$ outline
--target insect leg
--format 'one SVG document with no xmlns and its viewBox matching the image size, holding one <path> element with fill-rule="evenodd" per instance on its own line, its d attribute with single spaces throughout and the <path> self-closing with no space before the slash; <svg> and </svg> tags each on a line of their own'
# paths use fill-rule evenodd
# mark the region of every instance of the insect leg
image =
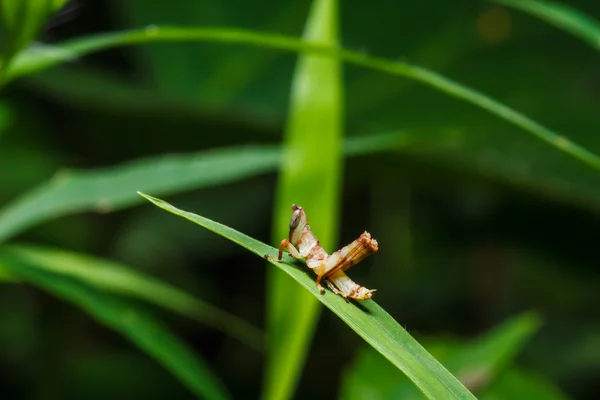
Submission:
<svg viewBox="0 0 600 400">
<path fill-rule="evenodd" d="M 349 300 L 347 296 L 335 286 L 336 285 L 329 280 L 326 280 L 326 282 L 329 287 L 334 293 L 339 295 L 343 297 L 346 301 L 347 302 L 349 302 Z"/>
<path fill-rule="evenodd" d="M 280 244 L 279 249 L 278 260 L 281 260 L 283 256 L 283 248 L 286 248 L 291 256 L 297 259 L 299 259 L 304 258 L 294 246 L 293 244 L 286 239 L 283 239 Z"/>
<path fill-rule="evenodd" d="M 321 286 L 320 282 L 324 275 L 326 270 L 326 266 L 325 262 L 322 262 L 318 269 L 316 281 L 317 286 L 319 290 L 322 295 L 325 293 L 325 289 Z"/>
</svg>

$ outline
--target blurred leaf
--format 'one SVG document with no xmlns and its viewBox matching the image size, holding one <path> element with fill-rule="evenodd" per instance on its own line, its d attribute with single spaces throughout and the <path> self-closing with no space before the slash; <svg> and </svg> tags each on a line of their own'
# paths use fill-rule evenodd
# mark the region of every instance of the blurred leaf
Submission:
<svg viewBox="0 0 600 400">
<path fill-rule="evenodd" d="M 291 63 L 289 58 L 283 58 L 275 52 L 257 52 L 250 48 L 215 46 L 203 46 L 193 43 L 173 43 L 169 44 L 151 44 L 134 49 L 139 68 L 143 69 L 150 82 L 166 97 L 176 96 L 188 99 L 193 104 L 212 109 L 238 107 L 243 104 L 252 110 L 248 114 L 255 115 L 264 111 L 269 112 L 276 108 L 278 113 L 283 111 L 287 105 L 282 100 L 284 93 L 278 100 L 268 94 L 271 88 L 285 88 L 289 81 Z M 176 8 L 167 2 L 153 2 L 151 6 L 145 0 L 135 0 L 124 3 L 119 0 L 112 0 L 120 5 L 114 8 L 125 26 L 152 26 L 173 25 L 193 27 L 208 26 L 231 26 L 295 34 L 302 29 L 309 2 L 280 2 L 273 4 L 266 2 L 237 2 L 225 4 L 216 0 L 179 0 Z M 261 85 L 260 80 L 267 77 L 269 89 Z"/>
<path fill-rule="evenodd" d="M 439 71 L 447 69 L 459 59 L 475 47 L 472 43 L 475 39 L 472 32 L 471 21 L 472 16 L 462 12 L 455 16 L 449 16 L 444 22 L 443 33 L 431 32 L 432 36 L 424 38 L 410 58 L 412 62 Z M 363 74 L 357 79 L 349 83 L 347 92 L 356 96 L 349 96 L 349 116 L 355 118 L 366 111 L 389 106 L 404 93 L 417 83 L 411 80 L 397 81 L 391 84 L 384 80 L 387 76 L 373 72 Z"/>
<path fill-rule="evenodd" d="M 152 44 L 137 48 L 135 52 L 140 54 L 138 64 L 149 77 L 154 86 L 167 95 L 174 94 L 189 101 L 193 104 L 199 104 L 202 97 L 202 83 L 212 78 L 214 60 L 218 58 L 221 48 L 215 47 L 205 48 L 201 54 L 198 50 L 198 46 L 192 43 L 179 42 L 168 45 L 160 44 Z M 146 26 L 151 29 L 156 26 L 176 24 L 182 26 L 213 26 L 217 24 L 216 17 L 219 13 L 218 1 L 212 0 L 178 0 L 176 8 L 170 2 L 160 1 L 131 0 L 125 3 L 119 0 L 115 0 L 113 8 L 124 11 L 128 25 L 139 26 Z M 123 19 L 123 11 L 116 14 Z"/>
<path fill-rule="evenodd" d="M 0 246 L 0 259 L 16 260 L 17 265 L 23 263 L 32 268 L 70 278 L 74 278 L 100 290 L 131 298 L 140 299 L 193 319 L 212 327 L 220 330 L 224 333 L 236 338 L 257 350 L 262 350 L 262 333 L 256 328 L 239 318 L 217 308 L 159 280 L 143 274 L 132 269 L 110 261 L 69 252 L 34 246 Z M 4 261 L 7 266 L 11 261 Z M 19 270 L 16 266 L 12 270 Z M 0 267 L 0 276 L 3 271 Z"/>
<path fill-rule="evenodd" d="M 0 282 L 6 283 L 8 282 L 17 283 L 22 281 L 8 269 L 0 265 Z"/>
<path fill-rule="evenodd" d="M 88 312 L 101 323 L 120 333 L 166 368 L 194 393 L 201 398 L 212 399 L 226 399 L 230 397 L 221 383 L 203 360 L 197 357 L 187 345 L 178 338 L 157 319 L 151 314 L 131 303 L 88 286 L 76 279 L 42 270 L 33 266 L 29 262 L 3 253 L 3 265 L 17 275 L 53 294 L 73 303 Z"/>
<path fill-rule="evenodd" d="M 587 42 L 597 50 L 600 50 L 600 22 L 594 18 L 564 3 L 548 1 L 526 0 L 489 0 L 496 3 L 523 11 L 541 19 Z"/>
<path fill-rule="evenodd" d="M 135 205 L 143 201 L 134 192 L 139 189 L 161 194 L 170 194 L 192 189 L 223 184 L 276 170 L 281 161 L 281 151 L 278 146 L 260 145 L 233 147 L 188 154 L 166 155 L 137 160 L 123 165 L 92 171 L 61 171 L 50 182 L 40 185 L 0 210 L 0 242 L 38 223 L 64 215 L 85 211 L 107 212 Z M 352 138 L 346 141 L 346 151 L 348 155 L 358 155 L 398 149 L 417 143 L 427 143 L 431 146 L 438 144 L 452 144 L 458 136 L 453 132 L 447 130 L 428 133 L 423 131 L 391 133 Z"/>
<path fill-rule="evenodd" d="M 341 66 L 340 59 L 324 58 L 301 54 L 298 60 L 292 83 L 289 112 L 283 145 L 284 156 L 278 181 L 271 239 L 276 242 L 288 236 L 291 204 L 299 204 L 305 208 L 322 245 L 332 249 L 337 243 L 342 182 L 342 140 L 344 119 Z M 267 316 L 268 356 L 263 390 L 265 400 L 288 399 L 292 397 L 308 353 L 311 340 L 315 330 L 320 310 L 319 302 L 279 270 L 269 269 L 267 273 Z M 336 46 L 339 40 L 338 5 L 337 0 L 314 0 L 305 27 L 303 38 L 307 41 Z"/>
<path fill-rule="evenodd" d="M 600 158 L 592 152 L 505 105 L 485 95 L 427 69 L 405 63 L 369 56 L 344 49 L 334 45 L 300 40 L 290 37 L 242 30 L 211 28 L 190 28 L 158 27 L 152 26 L 147 29 L 95 35 L 80 39 L 71 40 L 55 47 L 54 54 L 24 51 L 17 56 L 8 73 L 8 78 L 13 79 L 19 76 L 33 73 L 73 58 L 108 48 L 137 44 L 170 41 L 186 41 L 251 44 L 257 46 L 340 59 L 348 63 L 390 74 L 405 77 L 423 83 L 451 96 L 468 102 L 520 128 L 563 152 L 596 169 L 600 169 Z"/>
<path fill-rule="evenodd" d="M 233 229 L 195 214 L 178 209 L 162 200 L 140 193 L 144 197 L 157 206 L 167 211 L 186 219 L 230 240 L 263 258 L 289 275 L 339 317 L 359 335 L 405 374 L 431 399 L 474 399 L 473 395 L 411 336 L 384 310 L 372 300 L 348 303 L 340 296 L 328 291 L 323 296 L 319 293 L 312 274 L 302 265 L 276 261 L 278 250 L 243 234 Z M 289 313 L 286 317 L 289 320 L 297 317 Z M 239 266 L 231 266 L 235 269 Z"/>
<path fill-rule="evenodd" d="M 40 27 L 50 15 L 51 13 L 60 9 L 69 0 L 0 0 L 0 15 L 6 27 L 10 30 L 18 32 L 18 35 L 23 35 L 31 40 L 35 35 Z"/>
<path fill-rule="evenodd" d="M 244 51 L 228 52 L 223 59 L 219 60 L 218 67 L 205 83 L 202 89 L 205 98 L 214 106 L 220 106 L 229 104 L 262 76 L 269 76 L 269 68 L 278 67 L 277 60 L 278 54 L 273 52 L 266 53 L 253 51 L 255 50 L 250 48 Z M 283 32 L 290 31 L 294 32 L 297 25 L 296 21 L 298 17 L 305 14 L 303 9 L 305 5 L 303 2 L 280 2 L 278 6 L 278 14 L 260 29 L 272 32 Z"/>
<path fill-rule="evenodd" d="M 569 398 L 550 382 L 538 375 L 518 368 L 512 368 L 501 375 L 480 397 L 481 400 L 527 399 L 528 400 L 566 400 Z"/>
<path fill-rule="evenodd" d="M 473 391 L 477 391 L 484 387 L 496 376 L 509 367 L 525 345 L 539 329 L 541 324 L 540 316 L 533 313 L 525 313 L 507 320 L 486 333 L 481 337 L 473 341 L 451 356 L 444 363 L 451 371 L 455 371 L 458 378 Z"/>
<path fill-rule="evenodd" d="M 59 67 L 48 70 L 30 78 L 25 82 L 31 89 L 43 94 L 54 101 L 72 107 L 106 111 L 131 112 L 139 112 L 168 115 L 170 117 L 182 115 L 192 115 L 199 119 L 206 118 L 208 113 L 201 107 L 174 96 L 161 96 L 160 92 L 118 77 L 100 70 L 91 68 L 79 68 L 72 64 L 64 64 Z"/>
<path fill-rule="evenodd" d="M 418 156 L 416 160 L 434 168 L 441 166 L 454 178 L 461 178 L 466 174 L 475 175 L 480 179 L 509 186 L 554 201 L 572 204 L 578 207 L 595 209 L 600 208 L 600 180 L 596 171 L 549 147 L 544 143 L 480 112 L 465 113 L 466 106 L 442 96 L 432 97 L 430 93 L 423 95 L 419 101 L 412 92 L 407 94 L 406 100 L 398 100 L 381 108 L 388 109 L 366 119 L 377 122 L 365 126 L 349 112 L 348 131 L 373 132 L 382 131 L 387 126 L 398 126 L 398 121 L 402 121 L 401 127 L 419 125 L 426 121 L 442 125 L 471 126 L 464 133 L 461 145 L 444 153 L 442 157 L 426 158 Z M 103 118 L 107 125 L 125 119 L 132 122 L 148 119 L 139 113 L 150 114 L 160 124 L 152 124 L 157 131 L 179 120 L 185 123 L 203 124 L 207 121 L 239 121 L 239 110 L 243 114 L 247 109 L 226 110 L 208 115 L 202 107 L 160 95 L 156 90 L 143 89 L 133 84 L 107 77 L 88 68 L 82 69 L 72 65 L 62 65 L 32 78 L 28 78 L 24 83 L 37 93 L 44 93 L 52 101 L 68 107 L 87 112 L 91 109 L 112 115 L 112 119 Z M 563 114 L 548 109 L 545 113 L 558 117 L 568 126 L 578 123 L 573 129 L 592 148 L 600 148 L 600 138 L 588 134 L 589 127 L 593 125 L 594 120 L 587 121 L 577 114 L 576 121 L 566 121 L 566 115 L 573 115 L 574 110 L 566 110 Z M 279 123 L 268 118 L 267 124 L 252 125 L 269 136 L 278 133 L 272 127 Z M 374 74 L 388 87 L 402 86 L 403 81 L 380 74 Z M 19 179 L 20 190 L 0 192 L 5 202 L 17 193 L 32 185 Z M 546 109 L 552 102 L 542 104 L 536 100 L 537 107 Z M 527 95 L 519 94 L 519 99 L 529 96 L 542 96 L 528 91 Z M 393 118 L 381 118 L 390 112 Z M 557 99 L 558 92 L 547 98 Z M 38 161 L 38 157 L 30 157 L 31 162 Z M 418 92 L 430 92 L 425 90 L 414 87 Z M 9 157 L 17 153 L 8 150 Z M 96 126 L 97 132 L 103 132 L 102 128 Z M 118 118 L 113 116 L 118 109 Z M 452 116 L 446 121 L 443 116 Z M 19 129 L 26 129 L 19 123 Z M 5 173 L 9 178 L 15 175 Z M 465 122 L 462 118 L 468 118 L 469 122 Z M 431 109 L 437 110 L 432 115 Z"/>
<path fill-rule="evenodd" d="M 53 7 L 53 11 L 57 11 L 70 1 L 71 0 L 53 0 L 52 7 Z"/>
<path fill-rule="evenodd" d="M 189 189 L 216 185 L 251 176 L 273 170 L 279 163 L 280 153 L 275 146 L 257 146 L 241 148 L 230 148 L 187 155 L 167 155 L 137 160 L 120 166 L 107 168 L 99 171 L 87 171 L 75 172 L 61 171 L 49 182 L 35 189 L 11 204 L 0 212 L 0 241 L 35 224 L 47 219 L 87 210 L 106 212 L 140 203 L 139 197 L 135 193 L 135 189 L 151 190 L 164 194 Z"/>
<path fill-rule="evenodd" d="M 539 328 L 540 322 L 538 315 L 528 313 L 509 319 L 475 340 L 463 344 L 453 343 L 446 340 L 425 340 L 425 347 L 452 373 L 460 379 L 463 384 L 473 392 L 480 391 L 482 387 L 495 380 L 497 376 L 507 369 L 524 345 Z M 370 398 L 387 399 L 420 399 L 424 396 L 403 376 L 392 368 L 384 358 L 370 349 L 365 349 L 354 361 L 351 367 L 345 374 L 341 389 L 341 398 L 349 400 Z"/>
<path fill-rule="evenodd" d="M 0 17 L 2 17 L 4 25 L 8 32 L 8 36 L 0 63 L 0 84 L 4 76 L 6 66 L 17 52 L 26 47 L 30 42 L 34 40 L 42 26 L 50 16 L 64 4 L 67 0 L 0 0 Z"/>
</svg>

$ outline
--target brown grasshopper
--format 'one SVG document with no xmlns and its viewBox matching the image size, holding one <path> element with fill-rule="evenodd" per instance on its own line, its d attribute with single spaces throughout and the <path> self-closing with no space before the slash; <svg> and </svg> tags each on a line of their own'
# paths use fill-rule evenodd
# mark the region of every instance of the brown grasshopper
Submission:
<svg viewBox="0 0 600 400">
<path fill-rule="evenodd" d="M 332 254 L 328 255 L 310 229 L 304 209 L 294 204 L 292 208 L 293 212 L 290 223 L 289 239 L 282 239 L 279 249 L 278 260 L 283 258 L 283 248 L 286 248 L 291 256 L 297 259 L 305 258 L 307 266 L 315 271 L 317 275 L 316 284 L 322 295 L 326 292 L 319 282 L 324 278 L 328 286 L 333 292 L 342 296 L 347 302 L 349 298 L 360 300 L 370 299 L 375 289 L 371 290 L 357 284 L 343 272 L 361 261 L 372 253 L 378 251 L 378 242 L 366 231 L 356 240 Z"/>
</svg>

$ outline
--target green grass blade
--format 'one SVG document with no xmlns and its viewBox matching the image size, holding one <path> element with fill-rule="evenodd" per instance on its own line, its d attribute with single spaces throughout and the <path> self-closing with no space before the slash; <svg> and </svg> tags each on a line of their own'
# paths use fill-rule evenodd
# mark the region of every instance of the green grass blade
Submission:
<svg viewBox="0 0 600 400">
<path fill-rule="evenodd" d="M 290 106 L 283 146 L 285 155 L 280 171 L 275 204 L 272 239 L 275 243 L 288 236 L 291 205 L 298 204 L 306 209 L 313 227 L 324 247 L 333 251 L 333 246 L 337 245 L 337 229 L 339 220 L 342 160 L 342 132 L 343 110 L 341 71 L 341 61 L 333 58 L 324 58 L 300 54 L 294 74 L 290 96 Z M 262 398 L 269 400 L 282 400 L 291 398 L 296 387 L 309 350 L 321 307 L 316 299 L 297 285 L 284 273 L 276 269 L 269 269 L 267 273 L 267 317 L 268 353 Z M 337 0 L 314 0 L 303 34 L 306 41 L 336 45 L 338 41 Z"/>
<path fill-rule="evenodd" d="M 33 189 L 0 210 L 0 241 L 5 240 L 39 223 L 61 216 L 86 211 L 108 212 L 138 204 L 143 201 L 134 190 L 149 191 L 163 195 L 228 183 L 276 170 L 281 162 L 281 148 L 277 146 L 261 146 L 257 145 L 214 150 L 188 154 L 169 155 L 142 159 L 113 167 L 88 171 L 63 171 L 52 180 Z M 398 149 L 415 144 L 431 146 L 438 144 L 444 145 L 453 144 L 458 137 L 455 132 L 448 131 L 416 132 L 407 131 L 351 138 L 345 142 L 347 156 L 353 156 Z"/>
<path fill-rule="evenodd" d="M 442 339 L 432 339 L 425 341 L 425 347 L 472 391 L 478 393 L 508 370 L 517 355 L 540 327 L 540 319 L 537 314 L 523 313 L 504 322 L 477 338 L 461 344 Z M 398 371 L 393 369 L 381 356 L 370 349 L 365 349 L 354 361 L 344 377 L 340 397 L 346 400 L 356 400 L 370 396 L 383 399 L 422 399 L 423 395 L 406 379 Z"/>
<path fill-rule="evenodd" d="M 317 290 L 314 279 L 314 274 L 302 265 L 273 261 L 277 254 L 277 249 L 249 237 L 231 228 L 195 214 L 178 209 L 162 200 L 141 193 L 139 194 L 160 208 L 186 219 L 230 240 L 261 257 L 270 256 L 269 262 L 290 276 L 328 308 L 332 311 L 368 343 L 404 373 L 431 399 L 474 399 L 475 397 L 384 310 L 372 300 L 355 303 L 347 303 L 339 296 L 328 291 L 323 296 Z M 288 321 L 297 317 L 293 315 L 287 315 Z M 233 270 L 238 267 L 232 266 Z"/>
<path fill-rule="evenodd" d="M 131 303 L 114 296 L 92 288 L 75 279 L 44 271 L 18 259 L 5 255 L 1 259 L 13 273 L 57 296 L 73 303 L 87 312 L 101 323 L 120 333 L 166 368 L 195 394 L 201 398 L 220 400 L 229 398 L 228 393 L 207 364 L 193 353 L 191 349 L 157 319 L 149 313 Z"/>
<path fill-rule="evenodd" d="M 17 245 L 5 245 L 0 248 L 0 260 L 7 257 L 20 263 L 25 263 L 44 272 L 77 279 L 97 289 L 122 296 L 141 300 L 154 304 L 217 329 L 230 336 L 236 338 L 257 350 L 263 350 L 263 335 L 260 330 L 237 317 L 225 312 L 178 289 L 159 280 L 114 262 L 71 252 L 35 246 Z"/>
<path fill-rule="evenodd" d="M 549 1 L 521 0 L 491 0 L 492 2 L 523 11 L 571 34 L 587 42 L 596 50 L 600 50 L 600 21 L 566 4 Z"/>
<path fill-rule="evenodd" d="M 245 44 L 294 52 L 337 58 L 354 65 L 418 81 L 456 98 L 466 101 L 520 128 L 565 153 L 596 169 L 600 169 L 600 160 L 598 156 L 568 139 L 505 105 L 483 94 L 426 69 L 405 63 L 374 57 L 344 49 L 333 45 L 303 41 L 295 38 L 280 35 L 259 33 L 252 31 L 222 28 L 194 28 L 158 27 L 153 26 L 146 29 L 96 35 L 70 41 L 54 47 L 55 51 L 45 51 L 41 53 L 32 50 L 20 52 L 8 72 L 11 79 L 38 71 L 92 52 L 116 47 L 146 43 L 173 41 L 198 41 Z"/>
<path fill-rule="evenodd" d="M 56 217 L 77 212 L 91 210 L 106 212 L 140 203 L 139 196 L 135 195 L 135 190 L 151 190 L 164 194 L 195 188 L 213 186 L 271 171 L 280 163 L 280 150 L 273 146 L 256 146 L 254 147 L 235 147 L 186 155 L 168 155 L 142 159 L 122 165 L 89 172 L 77 172 L 61 171 L 49 182 L 35 189 L 0 211 L 0 241 L 44 220 L 51 216 Z"/>
</svg>

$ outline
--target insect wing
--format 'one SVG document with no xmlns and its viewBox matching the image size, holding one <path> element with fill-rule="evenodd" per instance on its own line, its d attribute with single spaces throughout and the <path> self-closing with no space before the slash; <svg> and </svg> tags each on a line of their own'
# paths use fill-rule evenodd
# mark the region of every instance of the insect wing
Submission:
<svg viewBox="0 0 600 400">
<path fill-rule="evenodd" d="M 348 254 L 339 261 L 337 265 L 327 272 L 324 276 L 324 278 L 328 278 L 340 270 L 345 271 L 351 267 L 356 264 L 354 261 L 363 249 L 361 246 L 354 246 L 348 253 Z"/>
</svg>

